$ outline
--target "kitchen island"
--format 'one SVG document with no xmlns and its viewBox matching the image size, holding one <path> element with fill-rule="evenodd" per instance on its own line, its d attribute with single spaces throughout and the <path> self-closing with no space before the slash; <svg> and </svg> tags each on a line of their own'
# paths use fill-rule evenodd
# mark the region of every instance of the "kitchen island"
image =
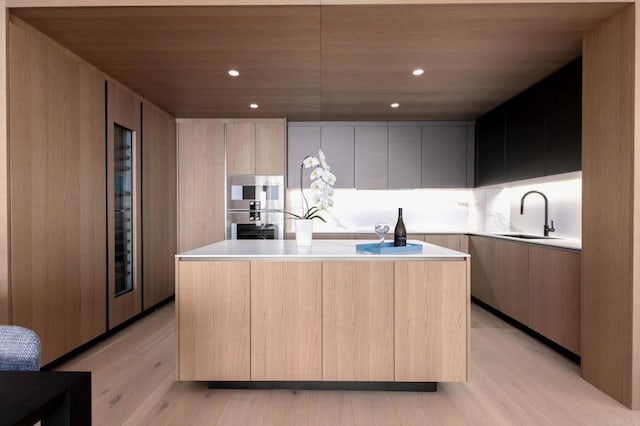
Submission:
<svg viewBox="0 0 640 426">
<path fill-rule="evenodd" d="M 469 291 L 469 255 L 426 243 L 410 241 L 422 245 L 422 253 L 383 255 L 357 253 L 355 240 L 330 240 L 314 241 L 311 247 L 299 247 L 291 240 L 246 240 L 221 242 L 176 255 L 177 380 L 207 381 L 217 387 L 266 387 L 434 390 L 437 382 L 458 382 L 468 380 Z"/>
</svg>

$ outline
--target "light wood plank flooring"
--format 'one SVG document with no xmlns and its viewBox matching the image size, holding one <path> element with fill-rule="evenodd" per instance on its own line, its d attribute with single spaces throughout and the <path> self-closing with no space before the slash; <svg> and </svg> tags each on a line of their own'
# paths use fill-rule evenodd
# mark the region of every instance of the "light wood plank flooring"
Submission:
<svg viewBox="0 0 640 426">
<path fill-rule="evenodd" d="M 478 307 L 472 306 L 470 381 L 465 384 L 441 384 L 437 393 L 324 391 L 209 390 L 204 383 L 176 382 L 174 367 L 175 352 L 174 305 L 169 304 L 60 366 L 59 370 L 92 370 L 93 396 L 93 417 L 95 425 L 328 425 L 417 425 L 640 425 L 640 412 L 630 411 L 580 378 L 578 367 L 538 342 Z"/>
</svg>

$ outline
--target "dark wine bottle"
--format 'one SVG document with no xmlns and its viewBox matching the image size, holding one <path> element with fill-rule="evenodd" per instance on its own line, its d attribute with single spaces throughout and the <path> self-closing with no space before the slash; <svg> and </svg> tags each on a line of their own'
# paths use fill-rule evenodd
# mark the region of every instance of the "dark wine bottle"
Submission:
<svg viewBox="0 0 640 426">
<path fill-rule="evenodd" d="M 398 219 L 395 227 L 394 234 L 394 246 L 398 247 L 399 246 L 406 246 L 406 236 L 407 238 L 406 229 L 403 221 L 402 214 L 402 208 L 398 208 Z"/>
</svg>

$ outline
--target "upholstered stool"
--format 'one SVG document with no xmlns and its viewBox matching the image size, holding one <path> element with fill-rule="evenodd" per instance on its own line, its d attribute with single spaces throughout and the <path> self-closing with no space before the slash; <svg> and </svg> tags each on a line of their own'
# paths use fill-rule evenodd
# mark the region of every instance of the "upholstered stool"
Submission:
<svg viewBox="0 0 640 426">
<path fill-rule="evenodd" d="M 40 359 L 41 353 L 39 337 L 35 332 L 29 329 L 17 326 L 5 325 L 0 325 L 0 371 L 37 371 L 40 367 Z"/>
</svg>

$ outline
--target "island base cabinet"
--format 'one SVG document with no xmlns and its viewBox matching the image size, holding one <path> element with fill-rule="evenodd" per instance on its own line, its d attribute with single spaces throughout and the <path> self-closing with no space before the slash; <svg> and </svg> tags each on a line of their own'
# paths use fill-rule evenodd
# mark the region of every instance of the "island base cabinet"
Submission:
<svg viewBox="0 0 640 426">
<path fill-rule="evenodd" d="M 399 382 L 463 382 L 467 380 L 467 348 L 469 312 L 468 262 L 448 261 L 408 262 L 395 262 L 395 380 Z"/>
<path fill-rule="evenodd" d="M 394 381 L 393 348 L 393 291 L 394 267 L 393 262 L 323 262 L 323 321 L 323 381 Z"/>
<path fill-rule="evenodd" d="M 318 381 L 322 380 L 322 327 L 321 323 L 322 301 L 321 288 L 322 262 L 266 262 L 251 262 L 251 381 L 276 381 L 289 380 Z"/>
<path fill-rule="evenodd" d="M 177 286 L 176 307 L 177 305 L 178 380 L 245 381 L 250 380 L 250 262 L 176 262 Z"/>
</svg>

